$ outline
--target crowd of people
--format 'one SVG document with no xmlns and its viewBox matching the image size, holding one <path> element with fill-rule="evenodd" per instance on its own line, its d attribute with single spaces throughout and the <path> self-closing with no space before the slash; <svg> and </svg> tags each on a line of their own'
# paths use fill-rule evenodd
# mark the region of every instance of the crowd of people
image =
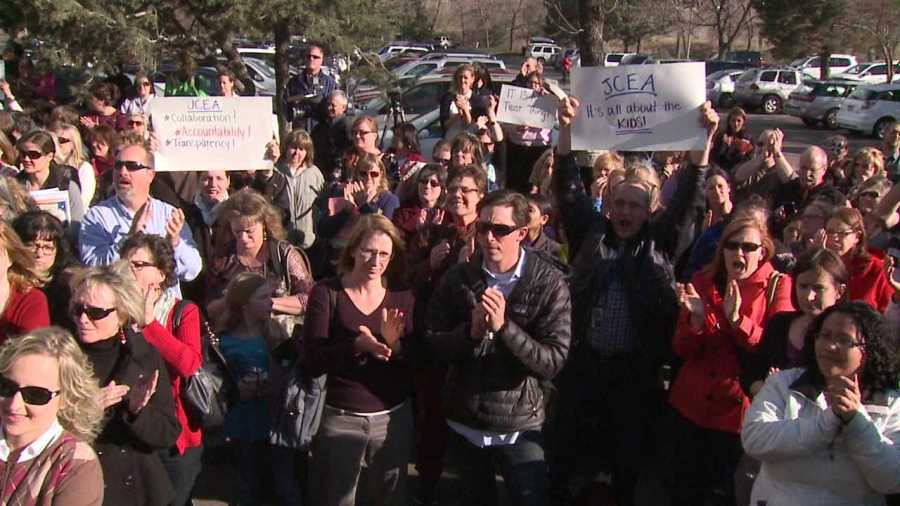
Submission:
<svg viewBox="0 0 900 506">
<path fill-rule="evenodd" d="M 495 474 L 502 475 L 510 505 L 601 504 L 597 489 L 583 485 L 603 472 L 613 504 L 631 506 L 650 467 L 657 470 L 672 505 L 877 505 L 900 493 L 900 359 L 900 280 L 894 266 L 900 256 L 900 123 L 887 128 L 883 146 L 849 153 L 847 139 L 836 135 L 804 150 L 795 168 L 784 152 L 784 134 L 778 130 L 749 133 L 746 112 L 734 107 L 723 120 L 707 102 L 696 113 L 705 133 L 704 149 L 688 152 L 573 152 L 570 143 L 580 104 L 575 96 L 559 100 L 559 131 L 499 123 L 488 71 L 461 64 L 440 110 L 447 138 L 422 154 L 413 125 L 396 125 L 391 146 L 382 151 L 375 117 L 347 115 L 348 98 L 321 69 L 324 47 L 310 46 L 307 69 L 289 84 L 282 108 L 298 127 L 265 148 L 273 169 L 156 172 L 150 113 L 154 85 L 143 71 L 123 90 L 114 81 L 92 84 L 84 108 L 34 101 L 38 83 L 4 84 L 0 126 L 0 471 L 0 503 L 23 505 L 188 505 L 203 467 L 229 461 L 236 468 L 238 505 L 442 504 L 445 464 L 457 474 L 460 505 L 497 505 Z M 184 386 L 209 358 L 206 347 L 214 335 L 237 388 L 222 425 L 205 428 L 185 400 Z M 67 220 L 37 207 L 30 192 L 55 188 L 68 194 Z M 548 93 L 539 63 L 527 57 L 513 85 Z M 219 79 L 222 96 L 233 96 L 236 77 L 224 70 Z M 417 468 L 417 487 L 409 487 L 408 464 Z"/>
</svg>

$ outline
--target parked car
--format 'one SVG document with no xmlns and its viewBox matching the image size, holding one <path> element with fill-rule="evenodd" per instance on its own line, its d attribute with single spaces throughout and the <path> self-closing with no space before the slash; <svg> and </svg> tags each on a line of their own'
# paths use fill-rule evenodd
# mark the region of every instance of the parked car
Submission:
<svg viewBox="0 0 900 506">
<path fill-rule="evenodd" d="M 418 77 L 440 71 L 446 68 L 455 68 L 463 64 L 476 62 L 480 63 L 489 69 L 505 70 L 506 68 L 502 60 L 491 57 L 472 57 L 462 56 L 460 57 L 448 57 L 423 61 L 414 61 L 409 63 L 394 70 L 393 73 L 398 80 L 401 87 L 405 87 Z"/>
<path fill-rule="evenodd" d="M 396 41 L 382 47 L 376 54 L 379 59 L 383 61 L 393 55 L 401 53 L 413 53 L 424 54 L 432 51 L 433 47 L 428 44 L 414 43 L 402 41 Z"/>
<path fill-rule="evenodd" d="M 859 84 L 842 80 L 830 80 L 826 81 L 812 80 L 806 80 L 802 86 L 790 94 L 784 105 L 784 113 L 800 118 L 808 126 L 813 126 L 821 122 L 826 128 L 833 129 L 838 128 L 837 115 L 843 101 Z"/>
<path fill-rule="evenodd" d="M 532 44 L 529 50 L 528 55 L 538 60 L 539 62 L 544 63 L 549 61 L 553 55 L 559 53 L 561 50 L 560 46 L 553 44 L 539 43 L 541 44 Z"/>
<path fill-rule="evenodd" d="M 629 65 L 644 64 L 652 60 L 652 56 L 641 54 L 627 54 L 619 61 L 619 65 Z"/>
<path fill-rule="evenodd" d="M 887 65 L 883 62 L 870 62 L 868 63 L 860 63 L 848 69 L 844 72 L 832 75 L 836 79 L 843 79 L 856 81 L 862 84 L 881 84 L 887 82 Z M 894 61 L 894 79 L 897 79 L 900 74 L 900 62 Z"/>
<path fill-rule="evenodd" d="M 607 54 L 604 60 L 603 66 L 607 67 L 611 67 L 618 66 L 622 61 L 626 57 L 635 55 L 635 53 L 624 53 L 612 52 Z"/>
<path fill-rule="evenodd" d="M 848 130 L 852 133 L 871 134 L 879 139 L 883 138 L 887 126 L 892 122 L 900 118 L 900 83 L 890 83 L 892 84 L 868 85 L 858 86 L 842 103 L 837 115 L 838 126 Z"/>
<path fill-rule="evenodd" d="M 798 59 L 790 63 L 790 66 L 796 68 L 811 78 L 816 79 L 821 78 L 821 58 L 818 56 L 811 56 Z M 858 63 L 854 56 L 847 54 L 833 54 L 829 57 L 830 75 L 833 76 L 838 73 L 841 73 Z"/>
<path fill-rule="evenodd" d="M 792 68 L 782 67 L 784 68 L 756 68 L 747 70 L 739 76 L 735 84 L 734 96 L 737 103 L 750 109 L 760 107 L 766 114 L 772 114 L 780 112 L 783 104 L 792 92 L 802 85 L 802 75 L 800 71 Z"/>
<path fill-rule="evenodd" d="M 551 38 L 542 36 L 533 36 L 529 38 L 528 45 L 535 44 L 556 44 L 555 40 Z"/>
<path fill-rule="evenodd" d="M 735 80 L 745 71 L 741 70 L 722 70 L 708 75 L 706 79 L 707 91 L 707 98 L 714 106 L 725 109 L 732 107 L 735 102 L 734 98 Z"/>
<path fill-rule="evenodd" d="M 483 51 L 472 49 L 455 49 L 451 51 L 438 51 L 419 56 L 419 61 L 423 61 L 437 60 L 445 58 L 459 58 L 482 59 L 489 59 L 500 60 L 495 56 Z"/>
<path fill-rule="evenodd" d="M 725 53 L 723 61 L 747 64 L 754 67 L 760 67 L 765 64 L 765 60 L 763 57 L 761 52 L 757 51 L 731 51 Z"/>
<path fill-rule="evenodd" d="M 707 60 L 705 63 L 705 71 L 707 76 L 720 71 L 738 71 L 742 72 L 754 66 L 750 64 L 741 62 L 733 62 L 717 60 Z"/>
</svg>

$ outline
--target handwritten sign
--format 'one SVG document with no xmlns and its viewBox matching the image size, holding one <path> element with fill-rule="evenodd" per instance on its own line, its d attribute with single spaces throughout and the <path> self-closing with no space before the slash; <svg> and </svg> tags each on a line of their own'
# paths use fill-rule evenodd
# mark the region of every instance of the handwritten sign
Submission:
<svg viewBox="0 0 900 506">
<path fill-rule="evenodd" d="M 59 218 L 63 223 L 68 224 L 71 220 L 71 210 L 68 191 L 56 189 L 48 189 L 44 190 L 36 190 L 29 193 L 39 208 Z"/>
<path fill-rule="evenodd" d="M 497 120 L 506 123 L 547 129 L 551 129 L 554 127 L 559 100 L 555 95 L 549 94 L 542 95 L 536 93 L 531 89 L 507 85 L 503 85 L 501 89 Z"/>
<path fill-rule="evenodd" d="M 594 149 L 637 150 L 646 151 L 703 149 L 706 131 L 700 126 L 698 109 L 706 99 L 704 62 L 690 62 L 684 63 L 606 67 L 583 67 L 572 69 L 572 95 L 580 98 L 581 106 L 573 126 L 572 147 L 579 150 Z"/>
<path fill-rule="evenodd" d="M 263 159 L 267 143 L 271 141 L 273 135 L 271 115 L 272 107 L 271 97 L 241 97 L 237 98 L 213 97 L 159 97 L 151 102 L 151 124 L 159 142 L 159 148 L 155 155 L 155 163 L 157 171 L 232 170 L 242 170 L 271 168 L 271 162 Z"/>
</svg>

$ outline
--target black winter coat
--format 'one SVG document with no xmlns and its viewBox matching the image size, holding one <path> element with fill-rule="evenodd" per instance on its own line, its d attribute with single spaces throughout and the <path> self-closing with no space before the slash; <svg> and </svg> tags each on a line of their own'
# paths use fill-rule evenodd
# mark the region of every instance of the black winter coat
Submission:
<svg viewBox="0 0 900 506">
<path fill-rule="evenodd" d="M 637 236 L 624 244 L 616 235 L 609 220 L 593 209 L 592 199 L 587 195 L 573 155 L 560 157 L 553 175 L 553 192 L 557 197 L 563 225 L 570 247 L 573 336 L 576 341 L 585 340 L 590 330 L 592 311 L 597 303 L 604 280 L 617 260 L 619 248 L 625 247 L 622 255 L 624 282 L 638 353 L 652 372 L 671 359 L 671 341 L 678 315 L 678 306 L 675 290 L 674 263 L 677 253 L 693 242 L 694 223 L 705 210 L 704 194 L 702 190 L 706 167 L 689 167 L 679 171 L 677 190 L 667 210 L 651 217 Z"/>
<path fill-rule="evenodd" d="M 118 404 L 107 409 L 103 428 L 94 445 L 102 466 L 105 486 L 104 505 L 115 506 L 163 506 L 169 504 L 174 493 L 170 479 L 158 456 L 158 451 L 174 445 L 182 429 L 176 417 L 173 397 L 167 370 L 158 352 L 137 332 L 128 332 L 127 342 L 123 344 L 115 337 L 98 343 L 82 345 L 92 364 L 102 387 L 114 379 L 117 384 L 136 385 L 140 376 L 149 377 L 157 370 L 159 374 L 156 390 L 147 405 L 134 417 L 128 412 L 128 396 Z"/>
<path fill-rule="evenodd" d="M 444 398 L 446 418 L 480 430 L 507 432 L 540 429 L 544 420 L 544 406 L 541 382 L 552 379 L 562 370 L 568 355 L 571 331 L 569 290 L 562 272 L 546 253 L 528 249 L 522 275 L 506 302 L 506 322 L 492 340 L 475 340 L 470 335 L 472 310 L 486 287 L 486 275 L 479 259 L 452 267 L 443 277 L 429 304 L 425 345 L 430 352 L 449 365 Z"/>
</svg>

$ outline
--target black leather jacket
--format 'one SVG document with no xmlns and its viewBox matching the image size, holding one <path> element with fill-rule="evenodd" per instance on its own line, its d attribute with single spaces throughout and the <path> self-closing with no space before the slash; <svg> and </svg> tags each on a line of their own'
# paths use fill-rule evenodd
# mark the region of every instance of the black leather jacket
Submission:
<svg viewBox="0 0 900 506">
<path fill-rule="evenodd" d="M 479 259 L 452 267 L 444 276 L 429 304 L 425 346 L 437 359 L 449 364 L 444 399 L 447 418 L 480 430 L 507 432 L 540 429 L 544 420 L 544 406 L 541 382 L 555 377 L 563 367 L 568 354 L 571 328 L 569 291 L 563 273 L 546 253 L 528 249 L 522 275 L 506 302 L 506 322 L 492 340 L 470 338 L 471 312 L 486 287 L 486 276 Z"/>
<path fill-rule="evenodd" d="M 678 251 L 692 242 L 693 225 L 705 209 L 703 186 L 706 167 L 690 167 L 680 170 L 677 190 L 667 209 L 651 217 L 636 237 L 624 244 L 616 235 L 609 220 L 594 210 L 592 201 L 585 191 L 574 156 L 561 156 L 553 175 L 553 190 L 558 200 L 561 218 L 570 245 L 573 334 L 576 344 L 585 339 L 590 330 L 592 310 L 597 303 L 603 280 L 613 265 L 620 247 L 624 247 L 624 281 L 638 352 L 653 372 L 671 358 L 671 341 L 678 315 L 678 305 L 675 291 L 674 262 Z"/>
</svg>

